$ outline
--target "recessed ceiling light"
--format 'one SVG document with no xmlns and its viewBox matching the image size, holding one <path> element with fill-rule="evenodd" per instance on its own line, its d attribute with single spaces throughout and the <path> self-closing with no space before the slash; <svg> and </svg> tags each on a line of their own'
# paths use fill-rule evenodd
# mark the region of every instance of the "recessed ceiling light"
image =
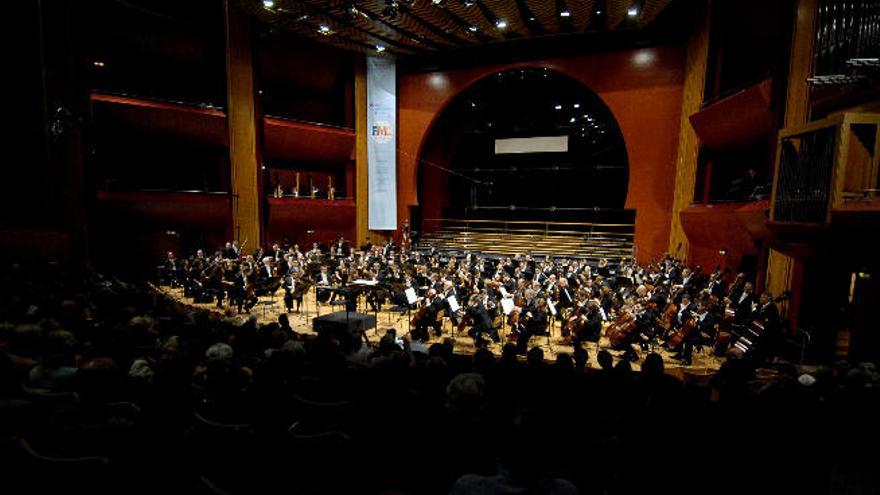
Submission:
<svg viewBox="0 0 880 495">
<path fill-rule="evenodd" d="M 462 4 L 466 7 L 470 7 L 474 5 L 476 3 L 475 0 L 462 0 Z"/>
<path fill-rule="evenodd" d="M 569 17 L 571 14 L 569 10 L 562 10 L 559 15 L 562 17 Z"/>
<path fill-rule="evenodd" d="M 263 6 L 266 8 L 272 8 L 274 5 L 274 1 L 272 0 L 263 0 Z"/>
<path fill-rule="evenodd" d="M 495 24 L 498 29 L 505 29 L 508 25 L 507 21 L 503 19 L 498 19 Z"/>
<path fill-rule="evenodd" d="M 318 28 L 319 33 L 326 35 L 332 34 L 332 32 L 329 26 L 324 24 L 320 24 Z"/>
<path fill-rule="evenodd" d="M 558 105 L 555 105 L 554 109 L 556 110 L 560 110 L 562 109 L 562 105 L 560 104 L 556 104 Z"/>
<path fill-rule="evenodd" d="M 535 17 L 529 17 L 529 21 L 532 22 L 534 22 L 536 20 Z"/>
<path fill-rule="evenodd" d="M 632 5 L 627 11 L 627 15 L 630 17 L 635 17 L 639 14 L 639 10 L 638 6 Z"/>
<path fill-rule="evenodd" d="M 103 61 L 97 60 L 93 62 L 93 66 L 101 68 L 105 67 L 105 63 Z"/>
<path fill-rule="evenodd" d="M 575 117 L 571 117 L 570 119 L 570 123 L 574 123 L 576 120 L 576 118 Z"/>
<path fill-rule="evenodd" d="M 447 0 L 431 0 L 432 4 L 439 7 L 444 7 L 446 3 Z"/>
<path fill-rule="evenodd" d="M 573 108 L 577 109 L 580 108 L 580 104 L 579 103 L 575 103 L 573 106 Z"/>
<path fill-rule="evenodd" d="M 472 25 L 468 27 L 468 30 L 472 32 L 477 32 L 478 30 L 477 26 L 473 25 Z"/>
<path fill-rule="evenodd" d="M 387 48 L 383 45 L 376 45 L 375 48 L 377 52 L 384 52 L 386 49 Z"/>
</svg>

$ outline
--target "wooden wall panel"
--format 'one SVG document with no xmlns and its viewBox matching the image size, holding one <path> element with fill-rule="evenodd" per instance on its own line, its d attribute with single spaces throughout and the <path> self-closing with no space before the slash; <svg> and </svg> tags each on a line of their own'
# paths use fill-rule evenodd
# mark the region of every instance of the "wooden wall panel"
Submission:
<svg viewBox="0 0 880 495">
<path fill-rule="evenodd" d="M 234 6 L 230 0 L 225 0 L 227 75 L 227 107 L 231 172 L 233 231 L 233 236 L 241 242 L 247 241 L 253 246 L 261 243 L 259 168 L 257 142 L 257 123 L 251 45 L 251 31 L 248 18 Z"/>
<path fill-rule="evenodd" d="M 677 156 L 675 170 L 675 185 L 669 241 L 669 251 L 679 257 L 687 257 L 688 249 L 688 239 L 681 224 L 680 213 L 691 205 L 693 201 L 699 144 L 699 140 L 689 121 L 690 116 L 699 111 L 703 101 L 706 71 L 709 48 L 709 22 L 708 7 L 702 6 L 688 44 L 682 104 Z"/>
</svg>

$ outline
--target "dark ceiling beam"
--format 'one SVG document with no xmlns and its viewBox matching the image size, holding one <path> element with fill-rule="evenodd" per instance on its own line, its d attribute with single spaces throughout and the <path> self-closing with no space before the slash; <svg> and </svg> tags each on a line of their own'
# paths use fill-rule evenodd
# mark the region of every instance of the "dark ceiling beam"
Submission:
<svg viewBox="0 0 880 495">
<path fill-rule="evenodd" d="M 306 22 L 306 19 L 292 19 L 286 15 L 278 17 L 281 20 L 272 23 L 288 30 L 296 32 L 302 35 L 320 42 L 323 36 L 319 34 L 319 25 L 311 22 Z M 375 46 L 358 39 L 353 38 L 343 33 L 335 32 L 331 36 L 336 37 L 350 44 L 362 47 L 368 51 L 375 51 Z M 385 49 L 389 54 L 400 55 L 404 56 L 414 54 L 415 50 L 404 47 L 403 51 L 391 48 Z"/>
<path fill-rule="evenodd" d="M 481 42 L 496 41 L 496 38 L 486 35 L 480 31 L 472 32 L 469 29 L 472 24 L 464 20 L 452 12 L 445 8 L 436 8 L 436 12 L 440 13 L 440 15 L 445 17 L 454 24 L 461 28 L 463 33 L 467 33 L 477 38 Z M 414 14 L 413 13 L 414 17 L 419 17 Z M 494 21 L 492 21 L 492 25 L 494 26 Z M 429 21 L 421 20 L 427 22 Z"/>
<path fill-rule="evenodd" d="M 498 16 L 481 1 L 477 0 L 476 5 L 483 16 L 487 20 L 490 25 L 495 26 L 497 21 L 500 19 Z M 503 38 L 516 37 L 512 30 L 506 29 L 501 31 Z M 515 20 L 511 19 L 504 19 L 508 24 L 508 29 L 510 26 L 510 24 Z"/>
<path fill-rule="evenodd" d="M 532 35 L 544 35 L 546 32 L 528 7 L 524 0 L 515 0 L 515 3 L 523 23 Z"/>
<path fill-rule="evenodd" d="M 386 47 L 390 45 L 416 52 L 425 53 L 429 52 L 426 48 L 415 46 L 392 39 L 363 28 L 344 18 L 341 18 L 326 9 L 316 6 L 305 0 L 293 0 L 297 3 L 304 7 L 307 12 L 312 16 L 316 12 L 321 16 L 331 20 L 335 23 L 347 27 L 367 36 L 382 41 Z"/>
<path fill-rule="evenodd" d="M 365 7 L 357 6 L 357 10 L 366 18 L 375 23 L 379 23 L 387 28 L 396 32 L 403 36 L 411 39 L 416 42 L 425 44 L 440 50 L 447 49 L 454 46 L 461 46 L 461 42 L 451 37 L 448 33 L 444 33 L 440 29 L 438 34 L 451 41 L 450 45 L 437 42 L 420 34 L 412 32 L 391 22 L 386 21 L 381 15 L 374 12 Z M 402 9 L 400 15 L 405 14 Z"/>
<path fill-rule="evenodd" d="M 400 14 L 411 18 L 425 29 L 449 40 L 457 45 L 470 44 L 471 40 L 455 35 L 450 32 L 435 25 L 423 19 L 408 8 L 406 8 L 401 10 Z"/>
</svg>

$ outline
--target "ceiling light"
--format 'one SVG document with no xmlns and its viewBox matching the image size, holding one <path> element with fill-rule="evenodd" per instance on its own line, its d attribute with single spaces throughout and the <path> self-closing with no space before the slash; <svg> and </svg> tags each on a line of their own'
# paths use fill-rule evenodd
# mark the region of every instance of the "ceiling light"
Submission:
<svg viewBox="0 0 880 495">
<path fill-rule="evenodd" d="M 324 24 L 320 24 L 318 28 L 319 33 L 326 35 L 332 34 L 332 32 L 329 26 Z"/>
<path fill-rule="evenodd" d="M 263 0 L 263 6 L 266 8 L 272 8 L 274 5 L 274 1 L 272 0 Z"/>
<path fill-rule="evenodd" d="M 575 103 L 573 106 L 573 108 L 577 109 L 580 108 L 580 104 L 579 103 Z"/>
<path fill-rule="evenodd" d="M 375 48 L 377 52 L 384 52 L 386 49 L 387 48 L 383 45 L 376 45 Z"/>
<path fill-rule="evenodd" d="M 532 22 L 534 22 L 536 20 L 535 17 L 529 17 L 529 21 Z"/>
<path fill-rule="evenodd" d="M 93 66 L 101 68 L 105 67 L 105 63 L 102 61 L 97 60 L 93 62 Z"/>
<path fill-rule="evenodd" d="M 477 32 L 478 30 L 477 26 L 473 25 L 472 25 L 468 27 L 468 30 L 472 32 Z"/>
<path fill-rule="evenodd" d="M 575 117 L 571 117 L 570 119 L 570 123 L 575 123 L 576 119 Z"/>
<path fill-rule="evenodd" d="M 446 0 L 431 0 L 432 4 L 433 4 L 436 6 L 441 7 L 445 6 L 446 2 Z"/>
<path fill-rule="evenodd" d="M 560 110 L 562 109 L 562 105 L 560 104 L 556 104 L 558 105 L 555 105 L 554 109 L 556 110 Z"/>
<path fill-rule="evenodd" d="M 639 14 L 639 10 L 638 6 L 632 5 L 627 11 L 627 15 L 630 17 L 635 17 Z"/>
<path fill-rule="evenodd" d="M 474 5 L 477 2 L 474 0 L 462 0 L 462 4 L 466 7 L 470 7 Z"/>
<path fill-rule="evenodd" d="M 498 29 L 503 29 L 507 28 L 508 25 L 506 20 L 502 19 L 498 19 L 495 24 Z"/>
<path fill-rule="evenodd" d="M 562 17 L 570 17 L 571 14 L 569 10 L 562 10 L 559 15 Z"/>
</svg>

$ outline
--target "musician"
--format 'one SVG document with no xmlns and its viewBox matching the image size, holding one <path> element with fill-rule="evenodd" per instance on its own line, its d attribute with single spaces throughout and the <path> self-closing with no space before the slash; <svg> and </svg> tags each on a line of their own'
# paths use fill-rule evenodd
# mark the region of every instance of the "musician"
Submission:
<svg viewBox="0 0 880 495">
<path fill-rule="evenodd" d="M 179 285 L 178 276 L 179 263 L 173 252 L 168 251 L 165 260 L 161 266 L 161 272 L 160 283 L 172 286 L 176 286 Z"/>
<path fill-rule="evenodd" d="M 574 345 L 576 346 L 584 342 L 598 342 L 601 334 L 602 326 L 602 317 L 598 301 L 594 300 L 590 300 L 586 302 L 586 312 L 579 317 L 582 323 L 574 334 Z"/>
<path fill-rule="evenodd" d="M 237 250 L 233 246 L 233 242 L 226 242 L 223 251 L 222 249 L 223 259 L 238 259 L 238 254 Z"/>
<path fill-rule="evenodd" d="M 751 319 L 754 310 L 754 306 L 757 302 L 757 298 L 754 294 L 753 290 L 753 286 L 751 282 L 744 282 L 743 289 L 739 296 L 733 303 L 735 312 L 735 321 L 741 324 L 747 324 Z"/>
<path fill-rule="evenodd" d="M 545 298 L 536 297 L 532 304 L 524 308 L 519 318 L 518 325 L 517 352 L 520 354 L 526 354 L 530 338 L 535 335 L 542 335 L 546 333 L 548 322 L 548 317 L 547 304 Z"/>
<path fill-rule="evenodd" d="M 317 286 L 316 295 L 319 302 L 326 303 L 330 299 L 331 293 L 330 289 L 331 287 L 331 278 L 326 265 L 322 265 L 316 279 L 316 288 Z"/>
<path fill-rule="evenodd" d="M 676 318 L 673 323 L 676 328 L 681 328 L 691 316 L 691 315 L 696 308 L 691 300 L 690 294 L 686 292 L 682 293 L 678 311 L 676 314 Z"/>
<path fill-rule="evenodd" d="M 496 343 L 500 342 L 500 337 L 497 331 L 492 324 L 492 320 L 486 307 L 484 298 L 485 294 L 475 293 L 469 298 L 466 311 L 467 315 L 472 322 L 472 328 L 467 332 L 474 340 L 476 347 L 485 347 L 488 342 L 481 336 L 485 333 L 489 335 L 492 340 Z"/>
<path fill-rule="evenodd" d="M 436 336 L 442 335 L 438 315 L 446 306 L 445 299 L 433 289 L 429 289 L 428 293 L 422 302 L 421 311 L 418 311 L 413 323 L 414 328 L 412 332 L 415 338 L 424 342 L 428 340 L 428 329 L 432 327 Z"/>
<path fill-rule="evenodd" d="M 695 325 L 694 329 L 683 341 L 681 351 L 673 356 L 673 359 L 679 359 L 683 365 L 690 365 L 692 361 L 693 347 L 696 346 L 708 345 L 713 342 L 717 331 L 715 318 L 709 311 L 708 304 L 701 299 L 697 304 L 692 316 L 695 320 Z"/>
<path fill-rule="evenodd" d="M 766 349 L 765 354 L 767 358 L 771 358 L 780 352 L 784 339 L 783 330 L 779 310 L 771 293 L 766 291 L 761 295 L 756 308 L 751 316 L 751 320 L 760 324 L 763 328 L 762 339 Z"/>
<path fill-rule="evenodd" d="M 298 273 L 290 273 L 284 277 L 283 287 L 285 292 L 284 299 L 285 306 L 289 314 L 293 309 L 293 302 L 297 302 L 296 312 L 300 313 L 303 300 L 303 293 Z"/>
</svg>

